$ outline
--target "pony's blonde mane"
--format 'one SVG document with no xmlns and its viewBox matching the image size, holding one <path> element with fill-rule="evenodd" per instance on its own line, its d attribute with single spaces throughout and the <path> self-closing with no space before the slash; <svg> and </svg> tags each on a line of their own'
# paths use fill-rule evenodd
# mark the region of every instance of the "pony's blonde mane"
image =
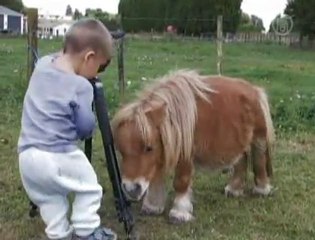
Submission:
<svg viewBox="0 0 315 240">
<path fill-rule="evenodd" d="M 153 101 L 158 103 L 165 104 L 165 117 L 161 123 L 160 130 L 164 153 L 165 168 L 169 169 L 176 165 L 179 159 L 187 161 L 191 161 L 194 141 L 194 133 L 197 114 L 196 97 L 209 101 L 207 93 L 216 92 L 203 80 L 207 77 L 199 74 L 196 71 L 183 69 L 169 73 L 155 80 L 153 84 L 144 90 L 135 101 L 129 104 L 117 112 L 112 121 L 113 132 L 125 121 L 135 121 L 141 133 L 145 144 L 150 144 L 151 127 L 145 111 L 147 104 Z"/>
</svg>

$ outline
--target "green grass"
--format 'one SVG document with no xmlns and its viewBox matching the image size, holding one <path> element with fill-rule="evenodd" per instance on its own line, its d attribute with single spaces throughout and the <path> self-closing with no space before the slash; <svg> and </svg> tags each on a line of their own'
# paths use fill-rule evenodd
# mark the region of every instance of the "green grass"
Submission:
<svg viewBox="0 0 315 240">
<path fill-rule="evenodd" d="M 134 204 L 133 209 L 138 229 L 144 239 L 156 240 L 177 239 L 202 239 L 256 240 L 275 239 L 279 240 L 290 239 L 314 239 L 315 233 L 315 180 L 313 171 L 315 167 L 315 88 L 314 84 L 315 66 L 315 56 L 313 52 L 299 51 L 273 45 L 235 44 L 225 44 L 224 49 L 224 59 L 223 72 L 227 75 L 241 77 L 266 87 L 270 97 L 273 116 L 277 130 L 278 139 L 274 154 L 274 165 L 275 173 L 273 184 L 277 190 L 275 196 L 264 199 L 248 197 L 237 199 L 224 198 L 222 192 L 228 176 L 216 173 L 197 172 L 194 181 L 194 202 L 196 221 L 185 225 L 176 226 L 168 224 L 167 213 L 158 217 L 144 217 L 139 215 L 140 204 Z M 0 150 L 0 240 L 17 240 L 39 239 L 44 234 L 44 226 L 40 218 L 28 219 L 28 200 L 22 187 L 18 172 L 18 164 L 16 148 L 20 125 L 22 102 L 27 82 L 25 78 L 26 56 L 26 41 L 21 39 L 0 39 Z M 139 88 L 156 77 L 176 68 L 197 68 L 203 73 L 216 74 L 216 45 L 208 42 L 146 42 L 139 40 L 126 40 L 125 75 L 128 85 L 126 91 L 126 101 L 132 99 Z M 105 192 L 104 201 L 100 210 L 103 224 L 111 227 L 120 233 L 121 239 L 125 239 L 122 224 L 117 223 L 111 189 L 106 171 L 99 133 L 97 133 L 93 154 L 93 163 Z M 111 67 L 102 75 L 112 115 L 119 105 L 116 57 Z M 40 55 L 57 50 L 60 45 L 59 41 L 39 41 Z M 169 193 L 168 210 L 174 193 L 169 180 Z M 251 180 L 249 186 L 253 185 Z"/>
</svg>

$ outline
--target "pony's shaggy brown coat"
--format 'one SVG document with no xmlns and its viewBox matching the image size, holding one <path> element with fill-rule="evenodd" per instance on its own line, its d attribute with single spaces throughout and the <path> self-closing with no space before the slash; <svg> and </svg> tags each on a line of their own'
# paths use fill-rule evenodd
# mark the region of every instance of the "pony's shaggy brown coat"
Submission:
<svg viewBox="0 0 315 240">
<path fill-rule="evenodd" d="M 176 169 L 174 184 L 177 194 L 187 192 L 191 185 L 194 163 L 209 169 L 220 169 L 229 166 L 233 166 L 235 170 L 227 189 L 233 193 L 242 189 L 244 184 L 244 174 L 247 164 L 246 156 L 251 152 L 253 153 L 253 164 L 256 186 L 260 192 L 268 193 L 269 189 L 265 191 L 268 185 L 272 170 L 271 158 L 269 152 L 270 146 L 274 140 L 274 130 L 267 95 L 263 89 L 240 79 L 217 76 L 205 76 L 191 70 L 180 70 L 168 74 L 158 79 L 131 103 L 120 109 L 113 118 L 112 124 L 115 141 L 119 151 L 123 152 L 122 167 L 122 174 L 124 178 L 133 179 L 143 177 L 149 181 L 154 181 L 158 178 L 162 178 L 166 170 Z M 148 148 L 152 150 L 148 155 Z"/>
</svg>

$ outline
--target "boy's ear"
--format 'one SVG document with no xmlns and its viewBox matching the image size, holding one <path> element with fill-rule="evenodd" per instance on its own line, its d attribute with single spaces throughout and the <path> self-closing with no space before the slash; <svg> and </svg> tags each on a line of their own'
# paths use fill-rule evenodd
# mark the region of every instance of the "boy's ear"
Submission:
<svg viewBox="0 0 315 240">
<path fill-rule="evenodd" d="M 84 57 L 85 61 L 89 60 L 90 58 L 95 56 L 95 52 L 93 50 L 89 50 L 85 52 L 85 56 Z"/>
</svg>

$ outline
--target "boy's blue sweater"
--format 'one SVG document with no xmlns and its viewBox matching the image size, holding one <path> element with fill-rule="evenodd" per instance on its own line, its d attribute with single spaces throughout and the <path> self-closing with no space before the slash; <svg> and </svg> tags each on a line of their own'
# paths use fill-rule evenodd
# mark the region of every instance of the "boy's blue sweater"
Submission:
<svg viewBox="0 0 315 240">
<path fill-rule="evenodd" d="M 77 143 L 79 139 L 87 138 L 91 136 L 95 127 L 95 116 L 92 110 L 93 92 L 92 85 L 83 77 L 73 74 L 64 72 L 54 67 L 52 63 L 54 55 L 42 57 L 38 62 L 30 80 L 29 85 L 24 98 L 20 136 L 18 142 L 18 153 L 32 147 L 51 152 L 68 152 L 77 149 Z"/>
</svg>

